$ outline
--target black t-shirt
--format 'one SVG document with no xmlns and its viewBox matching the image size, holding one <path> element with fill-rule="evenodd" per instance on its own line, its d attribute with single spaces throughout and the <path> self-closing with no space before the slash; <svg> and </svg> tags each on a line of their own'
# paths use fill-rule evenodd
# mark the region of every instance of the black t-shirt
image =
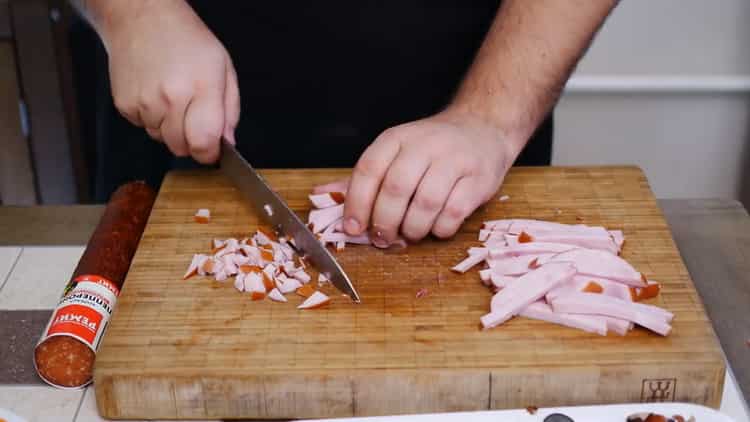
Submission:
<svg viewBox="0 0 750 422">
<path fill-rule="evenodd" d="M 367 146 L 386 128 L 434 114 L 448 103 L 466 72 L 483 40 L 499 6 L 499 0 L 376 1 L 257 2 L 253 1 L 222 2 L 220 8 L 215 0 L 192 0 L 193 7 L 227 48 L 237 68 L 242 98 L 242 120 L 237 134 L 240 149 L 254 165 L 261 167 L 335 167 L 352 166 Z"/>
</svg>

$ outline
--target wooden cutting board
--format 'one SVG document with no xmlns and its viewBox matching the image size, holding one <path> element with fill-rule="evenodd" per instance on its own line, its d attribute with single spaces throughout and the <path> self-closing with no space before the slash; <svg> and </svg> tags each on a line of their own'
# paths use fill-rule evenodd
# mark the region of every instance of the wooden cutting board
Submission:
<svg viewBox="0 0 750 422">
<path fill-rule="evenodd" d="M 231 285 L 197 277 L 183 282 L 181 278 L 194 253 L 207 251 L 212 238 L 241 237 L 255 230 L 258 222 L 250 207 L 228 181 L 216 172 L 173 172 L 165 179 L 97 358 L 95 376 L 97 405 L 103 417 L 142 419 L 294 418 L 333 417 L 653 401 L 684 401 L 719 407 L 725 368 L 719 344 L 643 173 L 635 167 L 513 168 L 499 194 L 510 195 L 508 202 L 493 200 L 475 213 L 451 241 L 428 240 L 396 253 L 365 246 L 351 246 L 336 255 L 358 289 L 364 303 L 356 305 L 336 294 L 330 308 L 298 312 L 300 298 L 290 296 L 290 303 L 254 302 Z M 664 292 L 655 302 L 676 314 L 671 336 L 664 338 L 638 328 L 625 337 L 613 335 L 603 337 L 547 323 L 518 318 L 488 332 L 479 330 L 479 317 L 488 311 L 491 294 L 480 282 L 476 269 L 460 276 L 449 269 L 464 256 L 467 248 L 475 245 L 481 221 L 499 218 L 529 218 L 596 225 L 623 230 L 627 239 L 623 256 L 647 276 L 662 283 Z M 313 186 L 348 175 L 347 170 L 264 171 L 268 180 L 305 219 L 309 206 L 306 197 Z M 211 208 L 213 217 L 210 225 L 195 224 L 191 218 L 198 208 Z M 423 287 L 430 292 L 420 300 L 414 296 Z"/>
</svg>

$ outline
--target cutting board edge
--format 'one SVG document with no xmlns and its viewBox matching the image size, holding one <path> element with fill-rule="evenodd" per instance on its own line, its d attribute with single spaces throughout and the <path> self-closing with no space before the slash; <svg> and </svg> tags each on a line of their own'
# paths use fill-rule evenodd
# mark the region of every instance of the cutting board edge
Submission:
<svg viewBox="0 0 750 422">
<path fill-rule="evenodd" d="M 581 365 L 557 368 L 553 373 L 546 368 L 526 368 L 386 369 L 333 369 L 322 374 L 300 372 L 289 374 L 239 374 L 233 377 L 226 374 L 188 374 L 166 376 L 158 370 L 139 374 L 108 371 L 95 373 L 95 389 L 97 406 L 101 416 L 110 419 L 176 418 L 185 419 L 236 418 L 317 418 L 350 417 L 524 408 L 528 406 L 549 407 L 666 401 L 687 402 L 719 409 L 726 370 L 724 361 L 697 364 L 684 363 L 673 365 L 658 363 L 613 366 L 604 368 Z M 366 401 L 368 396 L 374 397 L 377 390 L 378 400 Z M 118 403 L 115 397 L 126 399 L 130 403 Z M 622 384 L 632 383 L 633 388 L 623 389 Z M 119 412 L 120 408 L 129 409 L 128 413 Z"/>
</svg>

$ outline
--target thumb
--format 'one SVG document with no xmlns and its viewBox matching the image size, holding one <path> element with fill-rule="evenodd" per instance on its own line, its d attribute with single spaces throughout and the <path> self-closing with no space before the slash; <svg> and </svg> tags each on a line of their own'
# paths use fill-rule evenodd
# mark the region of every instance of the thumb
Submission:
<svg viewBox="0 0 750 422">
<path fill-rule="evenodd" d="M 224 136 L 231 144 L 235 145 L 235 129 L 239 121 L 241 108 L 241 104 L 237 76 L 236 71 L 230 59 L 228 59 L 226 75 L 226 84 L 224 96 L 225 117 Z"/>
<path fill-rule="evenodd" d="M 185 135 L 191 155 L 196 161 L 206 164 L 214 163 L 218 158 L 219 154 L 220 140 L 225 128 L 224 110 L 225 72 L 221 72 L 221 76 L 212 80 L 206 80 L 196 93 L 186 110 L 184 123 Z"/>
</svg>

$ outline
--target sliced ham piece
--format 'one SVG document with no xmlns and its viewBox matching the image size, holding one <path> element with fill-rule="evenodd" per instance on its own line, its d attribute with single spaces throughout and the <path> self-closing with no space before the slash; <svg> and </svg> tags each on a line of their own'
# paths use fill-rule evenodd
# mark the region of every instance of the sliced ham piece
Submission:
<svg viewBox="0 0 750 422">
<path fill-rule="evenodd" d="M 183 281 L 197 274 L 204 263 L 209 257 L 205 255 L 201 254 L 195 254 L 193 257 L 191 262 L 186 272 L 183 277 Z"/>
<path fill-rule="evenodd" d="M 245 290 L 244 277 L 244 273 L 238 273 L 235 278 L 234 285 L 235 289 L 236 289 L 240 292 L 244 292 Z"/>
<path fill-rule="evenodd" d="M 480 242 L 484 242 L 488 240 L 492 232 L 491 230 L 483 229 L 482 228 L 479 232 L 479 235 L 478 239 Z"/>
<path fill-rule="evenodd" d="M 344 205 L 340 204 L 332 207 L 322 209 L 318 209 L 310 211 L 308 220 L 312 225 L 312 231 L 315 233 L 319 233 L 337 220 L 343 218 L 344 209 Z"/>
<path fill-rule="evenodd" d="M 261 300 L 265 298 L 266 294 L 266 290 L 265 286 L 263 282 L 263 278 L 261 274 L 257 272 L 251 272 L 244 275 L 244 288 L 245 292 L 250 292 L 252 300 Z"/>
<path fill-rule="evenodd" d="M 345 240 L 341 240 L 337 242 L 336 243 L 336 251 L 339 252 L 343 251 L 345 248 L 346 242 Z"/>
<path fill-rule="evenodd" d="M 289 301 L 287 299 L 278 289 L 274 288 L 268 294 L 269 299 L 270 299 L 277 302 L 285 302 Z"/>
<path fill-rule="evenodd" d="M 318 280 L 317 278 L 319 284 L 324 284 L 329 282 L 330 281 L 324 274 L 320 273 L 318 276 Z"/>
<path fill-rule="evenodd" d="M 238 270 L 236 263 L 235 264 L 234 254 L 227 254 L 229 255 L 224 255 L 222 258 L 222 262 L 224 265 L 224 269 L 227 274 L 232 275 L 237 274 Z"/>
<path fill-rule="evenodd" d="M 488 251 L 486 248 L 483 252 L 479 252 L 471 254 L 465 259 L 458 264 L 453 267 L 452 270 L 459 273 L 464 273 L 474 266 L 478 264 L 486 259 L 488 255 Z"/>
<path fill-rule="evenodd" d="M 500 219 L 498 220 L 490 220 L 484 222 L 482 228 L 489 230 L 503 232 L 507 232 L 514 220 L 506 219 Z"/>
<path fill-rule="evenodd" d="M 576 272 L 575 266 L 568 263 L 550 263 L 528 273 L 501 290 L 493 296 L 491 303 L 491 312 L 480 319 L 485 329 L 491 328 L 501 324 L 517 314 L 528 305 L 540 299 L 550 290 L 560 284 L 572 279 Z"/>
<path fill-rule="evenodd" d="M 501 289 L 506 287 L 510 284 L 516 281 L 519 277 L 503 275 L 493 273 L 490 278 L 491 284 L 497 288 L 497 289 Z"/>
<path fill-rule="evenodd" d="M 572 245 L 583 248 L 602 250 L 614 254 L 618 254 L 620 250 L 608 233 L 600 234 L 577 233 L 573 232 L 567 233 L 566 232 L 545 234 L 543 231 L 540 235 L 532 231 L 530 232 L 523 232 L 519 237 L 526 235 L 526 239 L 530 242 L 539 243 L 547 243 Z"/>
<path fill-rule="evenodd" d="M 610 230 L 609 233 L 612 239 L 617 246 L 618 250 L 622 250 L 625 240 L 623 232 L 620 230 Z"/>
<path fill-rule="evenodd" d="M 195 223 L 196 222 L 202 224 L 206 224 L 210 222 L 211 216 L 210 210 L 208 209 L 198 209 L 194 216 Z"/>
<path fill-rule="evenodd" d="M 616 333 L 621 336 L 625 336 L 633 327 L 633 323 L 629 321 L 623 319 L 605 316 L 604 318 L 606 322 L 608 330 L 612 331 Z"/>
<path fill-rule="evenodd" d="M 344 193 L 340 192 L 324 192 L 326 193 L 312 194 L 308 196 L 310 201 L 315 208 L 319 209 L 331 207 L 344 203 L 345 199 Z"/>
<path fill-rule="evenodd" d="M 310 282 L 311 280 L 311 276 L 301 269 L 298 270 L 292 274 L 292 277 L 298 280 L 302 283 L 305 284 Z"/>
<path fill-rule="evenodd" d="M 349 178 L 341 180 L 335 181 L 327 184 L 321 185 L 314 187 L 313 192 L 314 194 L 318 194 L 330 192 L 342 192 L 345 196 L 348 190 Z"/>
<path fill-rule="evenodd" d="M 277 287 L 281 293 L 285 294 L 294 292 L 298 289 L 303 286 L 299 280 L 292 278 L 287 277 L 283 274 L 279 274 L 276 278 Z"/>
<path fill-rule="evenodd" d="M 488 286 L 492 285 L 491 279 L 492 275 L 492 270 L 491 268 L 487 268 L 479 271 L 481 281 L 482 281 L 484 285 Z"/>
<path fill-rule="evenodd" d="M 630 302 L 598 294 L 586 293 L 575 293 L 555 298 L 550 304 L 555 312 L 608 316 L 633 322 L 666 337 L 671 330 L 670 322 L 672 317 L 667 317 L 664 313 L 670 314 L 662 309 L 657 307 Z"/>
<path fill-rule="evenodd" d="M 256 241 L 257 245 L 262 246 L 269 245 L 273 242 L 272 241 L 266 234 L 259 230 L 255 233 L 253 239 Z"/>
<path fill-rule="evenodd" d="M 335 232 L 330 233 L 322 233 L 320 240 L 323 242 L 330 242 L 334 243 L 343 242 L 353 244 L 359 244 L 368 245 L 372 243 L 368 234 L 364 233 L 360 235 L 354 236 L 350 236 L 345 233 Z"/>
<path fill-rule="evenodd" d="M 660 292 L 661 288 L 660 284 L 649 280 L 646 287 L 641 288 L 631 287 L 630 290 L 630 296 L 632 300 L 636 302 L 653 298 L 657 296 Z"/>
<path fill-rule="evenodd" d="M 518 315 L 526 318 L 544 321 L 551 323 L 578 329 L 588 332 L 606 336 L 608 328 L 605 318 L 594 316 L 569 314 L 553 312 L 552 308 L 541 300 L 528 305 Z"/>
<path fill-rule="evenodd" d="M 608 232 L 603 227 L 580 225 L 571 225 L 546 221 L 522 219 L 514 219 L 510 225 L 507 231 L 512 234 L 520 234 L 521 232 L 541 234 L 544 233 L 551 233 L 570 232 L 592 234 L 598 234 L 608 236 Z"/>
<path fill-rule="evenodd" d="M 634 268 L 626 261 L 618 256 L 603 251 L 587 249 L 575 249 L 552 256 L 547 260 L 540 259 L 539 263 L 552 262 L 569 262 L 574 264 L 578 270 L 578 274 L 615 280 L 629 285 L 635 287 L 645 287 L 644 276 Z"/>
<path fill-rule="evenodd" d="M 563 252 L 574 249 L 577 247 L 569 244 L 538 242 L 534 242 L 532 243 L 518 243 L 514 245 L 509 244 L 509 246 L 492 248 L 490 251 L 490 257 L 496 259 L 521 256 L 524 255 L 537 254 L 554 254 Z"/>
<path fill-rule="evenodd" d="M 514 257 L 499 259 L 489 259 L 487 262 L 492 270 L 493 275 L 520 276 L 529 272 L 535 267 L 533 264 L 538 261 L 548 259 L 554 255 L 550 254 L 539 254 L 535 255 L 525 255 Z"/>
<path fill-rule="evenodd" d="M 595 277 L 591 277 L 577 274 L 572 280 L 548 292 L 545 300 L 550 301 L 556 297 L 569 293 L 576 292 L 582 292 L 589 286 L 594 283 L 602 288 L 602 294 L 624 300 L 631 301 L 631 288 L 628 286 L 619 282 Z"/>
<path fill-rule="evenodd" d="M 322 307 L 330 302 L 330 298 L 326 295 L 316 290 L 313 294 L 308 297 L 303 303 L 298 306 L 298 309 L 312 309 Z"/>
</svg>

